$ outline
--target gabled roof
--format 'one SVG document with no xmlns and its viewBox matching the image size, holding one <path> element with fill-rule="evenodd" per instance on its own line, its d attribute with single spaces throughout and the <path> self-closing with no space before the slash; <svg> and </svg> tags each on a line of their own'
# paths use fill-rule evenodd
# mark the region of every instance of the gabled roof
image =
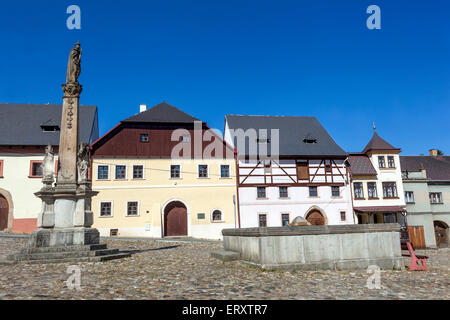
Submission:
<svg viewBox="0 0 450 320">
<path fill-rule="evenodd" d="M 404 171 L 419 171 L 422 167 L 426 169 L 427 179 L 435 181 L 450 181 L 450 156 L 400 156 L 401 170 Z"/>
<path fill-rule="evenodd" d="M 237 115 L 226 115 L 225 120 L 229 129 L 241 129 L 245 131 L 249 129 L 257 129 L 255 130 L 263 129 L 267 129 L 267 136 L 270 140 L 267 147 L 269 153 L 273 142 L 271 138 L 271 129 L 279 129 L 279 150 L 280 156 L 317 156 L 346 157 L 347 153 L 341 148 L 336 143 L 320 123 L 315 117 L 285 116 L 259 116 Z M 249 155 L 249 143 L 246 143 L 246 150 L 238 150 L 238 154 L 243 155 Z M 237 140 L 235 137 L 234 145 L 237 149 Z M 303 141 L 307 139 L 310 143 Z"/>
<path fill-rule="evenodd" d="M 0 145 L 9 146 L 24 146 L 28 145 L 39 146 L 44 146 L 50 143 L 54 146 L 59 146 L 60 131 L 48 132 L 44 132 L 41 126 L 60 126 L 61 122 L 62 109 L 62 105 L 46 104 L 30 104 L 0 103 L 0 117 L 1 121 L 0 130 Z M 79 113 L 79 140 L 88 143 L 98 138 L 97 106 L 80 106 Z"/>
<path fill-rule="evenodd" d="M 370 176 L 377 175 L 377 173 L 372 163 L 369 158 L 366 154 L 349 154 L 348 161 L 349 166 L 348 167 L 350 171 L 353 176 Z"/>
<path fill-rule="evenodd" d="M 192 123 L 195 121 L 202 121 L 198 119 L 165 102 L 159 104 L 152 107 L 147 110 L 130 117 L 121 122 L 130 122 L 137 123 L 135 122 L 148 123 Z"/>
<path fill-rule="evenodd" d="M 372 138 L 366 146 L 362 152 L 364 153 L 368 152 L 372 150 L 387 150 L 400 151 L 400 149 L 394 147 L 379 136 L 375 130 Z"/>
</svg>

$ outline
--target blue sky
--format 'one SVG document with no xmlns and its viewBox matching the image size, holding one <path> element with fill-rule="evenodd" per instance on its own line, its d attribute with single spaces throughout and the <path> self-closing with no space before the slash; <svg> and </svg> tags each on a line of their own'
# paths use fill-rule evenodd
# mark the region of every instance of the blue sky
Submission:
<svg viewBox="0 0 450 320">
<path fill-rule="evenodd" d="M 21 103 L 62 103 L 61 85 L 65 80 L 68 51 L 78 39 L 83 48 L 81 82 L 84 88 L 80 104 L 96 104 L 99 109 L 101 135 L 120 121 L 138 112 L 141 102 L 150 106 L 165 101 L 205 121 L 212 127 L 223 130 L 224 114 L 299 115 L 316 116 L 342 148 L 348 151 L 361 151 L 372 135 L 372 122 L 376 123 L 378 134 L 395 146 L 403 148 L 403 154 L 426 154 L 430 148 L 439 148 L 450 155 L 450 2 L 445 0 L 417 1 L 343 0 L 245 1 L 223 0 L 193 1 L 79 1 L 2 1 L 0 5 L 0 102 Z M 66 25 L 66 9 L 71 3 L 81 7 L 81 30 L 67 30 Z M 376 3 L 381 9 L 381 30 L 369 30 L 366 26 L 366 7 Z"/>
</svg>

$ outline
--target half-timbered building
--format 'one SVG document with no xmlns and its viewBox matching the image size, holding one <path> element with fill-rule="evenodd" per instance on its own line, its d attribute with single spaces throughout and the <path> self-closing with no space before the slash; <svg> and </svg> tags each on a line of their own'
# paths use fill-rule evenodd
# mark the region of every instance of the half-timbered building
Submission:
<svg viewBox="0 0 450 320">
<path fill-rule="evenodd" d="M 281 226 L 287 224 L 299 215 L 315 225 L 355 224 L 352 212 L 351 197 L 345 161 L 348 155 L 335 142 L 315 117 L 271 116 L 253 116 L 227 115 L 225 119 L 224 138 L 228 142 L 237 149 L 237 177 L 240 227 L 250 227 Z"/>
<path fill-rule="evenodd" d="M 222 137 L 210 129 L 207 124 L 169 104 L 163 102 L 149 109 L 143 104 L 139 113 L 122 121 L 92 145 L 92 178 L 93 190 L 100 192 L 93 200 L 94 224 L 102 236 L 145 237 L 190 237 L 210 239 L 220 239 L 222 228 L 232 228 L 236 227 L 235 210 L 235 196 L 236 192 L 234 150 L 223 141 Z"/>
</svg>

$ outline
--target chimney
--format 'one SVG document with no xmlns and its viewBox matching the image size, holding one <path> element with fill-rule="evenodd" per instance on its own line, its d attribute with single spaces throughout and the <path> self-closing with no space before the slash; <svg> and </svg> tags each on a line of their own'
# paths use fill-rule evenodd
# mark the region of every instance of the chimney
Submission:
<svg viewBox="0 0 450 320">
<path fill-rule="evenodd" d="M 142 112 L 146 111 L 147 105 L 145 104 L 140 104 L 140 112 Z"/>
<path fill-rule="evenodd" d="M 429 156 L 438 156 L 438 149 L 430 149 L 429 152 Z"/>
</svg>

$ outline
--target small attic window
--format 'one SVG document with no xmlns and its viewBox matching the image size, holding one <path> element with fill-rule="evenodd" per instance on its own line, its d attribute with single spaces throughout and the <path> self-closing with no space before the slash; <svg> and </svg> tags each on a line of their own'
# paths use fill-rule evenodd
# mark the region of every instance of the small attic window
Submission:
<svg viewBox="0 0 450 320">
<path fill-rule="evenodd" d="M 258 138 L 257 141 L 257 143 L 270 143 L 270 139 L 268 138 Z"/>
<path fill-rule="evenodd" d="M 317 139 L 310 138 L 307 138 L 303 139 L 303 142 L 307 144 L 313 144 L 317 143 Z"/>
<path fill-rule="evenodd" d="M 53 132 L 60 131 L 60 130 L 59 126 L 55 125 L 41 125 L 41 128 L 43 132 Z"/>
</svg>

